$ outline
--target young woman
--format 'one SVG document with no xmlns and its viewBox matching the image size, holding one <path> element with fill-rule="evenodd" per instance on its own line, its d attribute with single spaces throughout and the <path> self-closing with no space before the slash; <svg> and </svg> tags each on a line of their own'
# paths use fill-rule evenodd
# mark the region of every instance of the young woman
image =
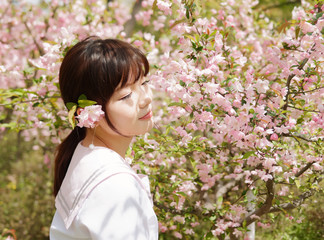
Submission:
<svg viewBox="0 0 324 240">
<path fill-rule="evenodd" d="M 134 172 L 125 160 L 125 154 L 133 137 L 145 133 L 153 127 L 152 112 L 152 93 L 145 77 L 149 70 L 148 61 L 141 51 L 127 43 L 119 40 L 109 39 L 104 40 L 96 37 L 90 37 L 77 44 L 69 50 L 63 60 L 60 70 L 59 79 L 61 94 L 65 104 L 74 106 L 77 125 L 66 139 L 59 146 L 55 161 L 55 168 L 54 191 L 56 197 L 55 204 L 57 209 L 50 230 L 50 240 L 80 239 L 121 240 L 154 240 L 158 239 L 158 223 L 153 208 L 148 179 L 143 175 L 139 175 Z M 84 107 L 81 103 L 85 96 L 90 100 L 95 101 L 94 105 Z"/>
</svg>

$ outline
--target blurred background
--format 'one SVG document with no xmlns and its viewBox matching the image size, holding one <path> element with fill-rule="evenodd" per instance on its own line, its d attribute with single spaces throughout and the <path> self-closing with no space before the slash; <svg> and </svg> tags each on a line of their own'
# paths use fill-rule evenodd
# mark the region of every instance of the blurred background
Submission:
<svg viewBox="0 0 324 240">
<path fill-rule="evenodd" d="M 54 156 L 52 148 L 40 147 L 33 140 L 26 142 L 23 137 L 20 131 L 11 131 L 5 130 L 0 133 L 0 239 L 7 239 L 8 235 L 20 240 L 39 240 L 48 239 L 49 228 L 54 212 L 54 198 L 52 192 L 53 162 Z M 293 211 L 301 211 L 298 215 L 302 216 L 302 223 L 297 224 L 289 219 L 282 215 L 276 217 L 276 221 L 273 225 L 264 227 L 257 226 L 257 239 L 285 239 L 295 240 L 299 239 L 308 240 L 319 240 L 324 233 L 324 198 L 323 194 L 319 193 L 315 197 L 306 201 L 307 207 L 302 210 L 296 209 Z M 291 12 L 293 8 L 301 4 L 301 0 L 260 0 L 258 5 L 255 7 L 277 23 L 278 27 L 286 21 L 291 19 Z M 132 0 L 119 1 L 126 3 L 129 7 L 127 11 L 131 12 L 136 5 L 136 1 Z M 46 7 L 47 1 L 33 0 L 29 0 L 29 3 Z M 12 0 L 11 4 L 19 6 L 20 0 Z M 210 2 L 210 6 L 218 4 L 216 0 Z M 174 239 L 171 235 L 169 239 Z M 0 56 L 4 58 L 9 56 Z M 6 121 L 5 118 L 0 121 Z"/>
</svg>

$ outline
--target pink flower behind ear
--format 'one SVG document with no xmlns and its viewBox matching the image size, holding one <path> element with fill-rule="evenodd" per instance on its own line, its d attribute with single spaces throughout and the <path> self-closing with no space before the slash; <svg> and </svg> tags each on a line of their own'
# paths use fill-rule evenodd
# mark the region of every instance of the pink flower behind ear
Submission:
<svg viewBox="0 0 324 240">
<path fill-rule="evenodd" d="M 100 105 L 93 105 L 91 106 L 87 106 L 83 109 L 81 109 L 80 113 L 76 118 L 78 119 L 78 123 L 77 126 L 81 127 L 94 128 L 96 124 L 104 114 L 104 113 L 102 110 L 102 106 Z"/>
</svg>

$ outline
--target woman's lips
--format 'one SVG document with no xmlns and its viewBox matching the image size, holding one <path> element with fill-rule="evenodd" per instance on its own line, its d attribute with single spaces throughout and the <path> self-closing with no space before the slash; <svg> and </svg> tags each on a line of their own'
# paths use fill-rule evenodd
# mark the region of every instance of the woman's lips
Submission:
<svg viewBox="0 0 324 240">
<path fill-rule="evenodd" d="M 140 120 L 146 120 L 152 118 L 153 114 L 151 110 L 146 114 L 146 115 L 140 118 Z"/>
</svg>

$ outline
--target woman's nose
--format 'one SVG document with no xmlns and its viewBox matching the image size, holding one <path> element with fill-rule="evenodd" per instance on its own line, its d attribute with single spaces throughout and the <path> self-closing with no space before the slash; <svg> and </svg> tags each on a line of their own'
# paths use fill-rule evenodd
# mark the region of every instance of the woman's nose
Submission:
<svg viewBox="0 0 324 240">
<path fill-rule="evenodd" d="M 139 103 L 140 108 L 144 108 L 148 106 L 147 105 L 151 104 L 152 100 L 152 91 L 150 87 L 148 86 L 144 86 L 141 88 L 140 105 Z"/>
</svg>

